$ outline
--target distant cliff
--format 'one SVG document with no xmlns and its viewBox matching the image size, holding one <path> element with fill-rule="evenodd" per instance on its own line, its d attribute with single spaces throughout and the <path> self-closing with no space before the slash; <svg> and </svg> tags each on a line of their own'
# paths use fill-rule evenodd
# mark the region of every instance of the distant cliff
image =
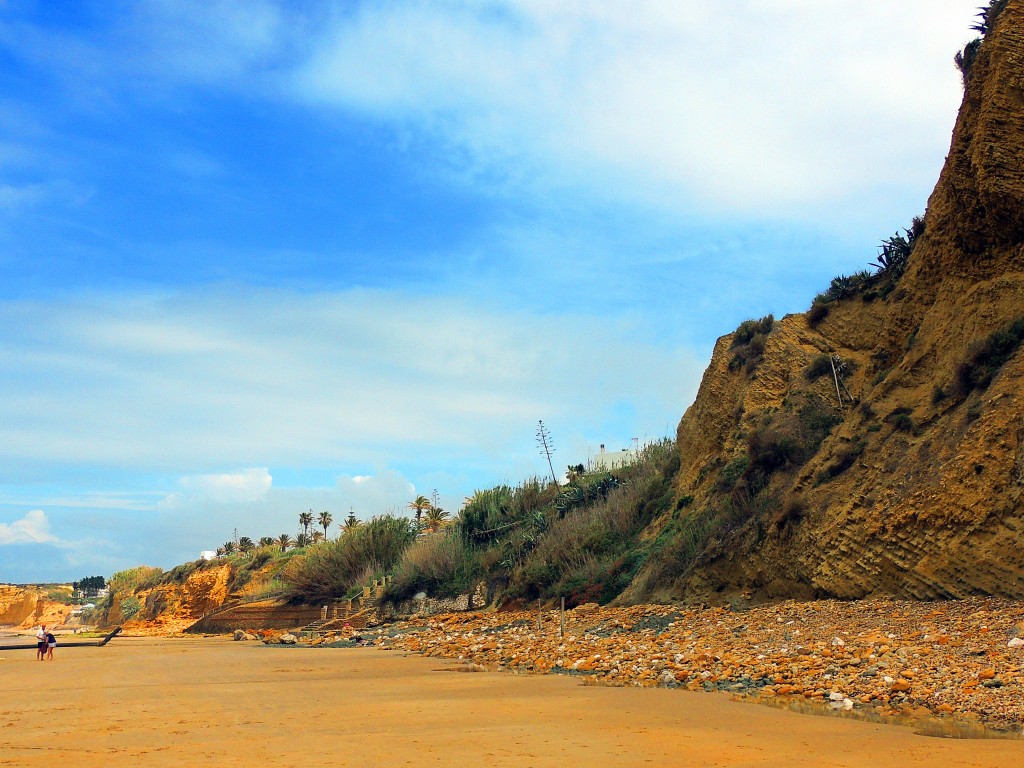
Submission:
<svg viewBox="0 0 1024 768">
<path fill-rule="evenodd" d="M 25 629 L 43 622 L 49 626 L 58 625 L 64 622 L 73 610 L 71 605 L 49 598 L 45 593 L 37 589 L 8 585 L 0 585 L 0 626 L 11 626 Z"/>
<path fill-rule="evenodd" d="M 1024 336 L 1024 0 L 1001 0 L 990 5 L 983 41 L 968 46 L 958 59 L 964 73 L 965 93 L 948 157 L 924 215 L 884 255 L 880 272 L 837 279 L 809 313 L 749 324 L 719 340 L 697 396 L 680 423 L 677 436 L 680 461 L 674 509 L 648 527 L 651 556 L 620 600 L 759 598 L 830 596 L 849 598 L 878 594 L 931 598 L 987 594 L 1024 598 L 1024 355 L 1019 344 Z"/>
</svg>

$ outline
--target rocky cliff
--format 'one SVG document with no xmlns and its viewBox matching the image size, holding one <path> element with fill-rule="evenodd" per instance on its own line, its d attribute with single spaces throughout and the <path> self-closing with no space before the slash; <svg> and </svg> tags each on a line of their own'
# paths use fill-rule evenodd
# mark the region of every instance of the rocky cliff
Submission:
<svg viewBox="0 0 1024 768">
<path fill-rule="evenodd" d="M 921 223 L 907 234 L 912 246 L 903 266 L 839 281 L 813 312 L 747 326 L 719 340 L 696 399 L 679 424 L 677 438 L 681 459 L 676 508 L 648 530 L 653 555 L 622 599 L 834 596 L 848 599 L 879 593 L 923 599 L 986 594 L 1024 598 L 1024 391 L 1024 353 L 1020 348 L 1024 318 L 1024 0 L 993 2 L 983 42 L 965 51 L 965 93 L 947 160 Z"/>
<path fill-rule="evenodd" d="M 61 625 L 68 619 L 73 607 L 69 604 L 48 598 L 46 594 L 38 589 L 7 585 L 0 585 L 0 625 L 26 629 L 43 622 L 49 626 Z"/>
</svg>

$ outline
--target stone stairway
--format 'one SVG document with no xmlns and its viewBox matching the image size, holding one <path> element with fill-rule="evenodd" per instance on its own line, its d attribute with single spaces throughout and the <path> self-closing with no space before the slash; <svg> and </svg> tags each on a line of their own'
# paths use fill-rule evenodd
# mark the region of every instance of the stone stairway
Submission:
<svg viewBox="0 0 1024 768">
<path fill-rule="evenodd" d="M 321 618 L 306 625 L 300 628 L 299 632 L 306 633 L 319 633 L 324 626 L 333 622 L 332 619 Z"/>
</svg>

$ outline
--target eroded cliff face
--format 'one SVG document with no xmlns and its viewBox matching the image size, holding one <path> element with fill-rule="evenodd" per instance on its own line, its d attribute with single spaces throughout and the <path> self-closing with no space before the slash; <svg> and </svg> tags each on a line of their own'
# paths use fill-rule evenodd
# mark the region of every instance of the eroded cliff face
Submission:
<svg viewBox="0 0 1024 768">
<path fill-rule="evenodd" d="M 103 627 L 123 626 L 125 630 L 137 634 L 158 634 L 175 633 L 194 623 L 207 613 L 221 606 L 228 599 L 228 585 L 233 574 L 229 563 L 194 571 L 183 582 L 168 582 L 133 593 L 131 597 L 137 599 L 140 605 L 140 611 L 130 619 L 126 619 L 121 607 L 122 599 L 128 595 L 114 594 L 109 610 L 100 622 Z"/>
<path fill-rule="evenodd" d="M 25 629 L 44 623 L 48 626 L 58 626 L 66 621 L 72 610 L 72 605 L 50 599 L 42 592 L 36 589 L 9 585 L 0 585 L 0 626 L 9 626 Z"/>
<path fill-rule="evenodd" d="M 9 585 L 0 585 L 0 625 L 16 626 L 35 615 L 40 596 L 37 591 Z"/>
<path fill-rule="evenodd" d="M 924 232 L 915 242 L 905 274 L 885 292 L 869 291 L 833 303 L 827 316 L 813 327 L 807 315 L 786 316 L 765 338 L 763 357 L 746 370 L 735 362 L 734 335 L 720 338 L 697 397 L 677 429 L 682 466 L 677 479 L 678 509 L 651 527 L 650 536 L 676 543 L 657 548 L 625 598 L 715 599 L 740 594 L 763 598 L 829 596 L 852 598 L 881 593 L 922 599 L 987 594 L 1024 598 L 1024 352 L 1020 349 L 999 366 L 989 385 L 964 388 L 962 368 L 980 342 L 1024 313 L 1024 0 L 1009 0 L 987 34 L 971 67 L 947 162 L 927 206 Z M 828 368 L 815 380 L 809 375 L 825 355 L 835 355 L 843 365 L 838 377 Z M 677 543 L 686 535 L 700 545 Z"/>
</svg>

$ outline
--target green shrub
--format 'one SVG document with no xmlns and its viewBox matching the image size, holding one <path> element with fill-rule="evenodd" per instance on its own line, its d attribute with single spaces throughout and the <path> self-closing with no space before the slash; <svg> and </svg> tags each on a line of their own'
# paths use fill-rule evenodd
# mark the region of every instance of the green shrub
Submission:
<svg viewBox="0 0 1024 768">
<path fill-rule="evenodd" d="M 757 320 L 750 319 L 742 322 L 735 331 L 733 340 L 730 347 L 735 348 L 747 344 L 758 334 L 765 335 L 772 331 L 774 324 L 774 317 L 771 313 Z"/>
<path fill-rule="evenodd" d="M 510 531 L 520 527 L 534 525 L 538 520 L 537 515 L 552 506 L 562 491 L 551 483 L 533 477 L 514 488 L 504 485 L 481 491 L 476 491 L 460 512 L 458 523 L 466 539 L 479 545 L 498 541 L 509 535 Z"/>
<path fill-rule="evenodd" d="M 730 347 L 734 351 L 728 367 L 730 371 L 743 369 L 748 375 L 752 373 L 758 363 L 763 357 L 767 337 L 774 326 L 774 316 L 770 314 L 756 320 L 747 320 L 741 323 L 734 334 Z"/>
<path fill-rule="evenodd" d="M 394 577 L 385 594 L 385 598 L 395 602 L 409 598 L 421 591 L 435 597 L 450 597 L 469 592 L 472 588 L 476 570 L 473 550 L 467 545 L 459 531 L 449 528 L 438 533 L 422 537 L 405 550 L 395 569 Z"/>
<path fill-rule="evenodd" d="M 819 354 L 814 357 L 803 373 L 805 379 L 812 382 L 827 374 L 831 375 L 832 371 L 832 359 L 831 355 L 825 354 Z"/>
<path fill-rule="evenodd" d="M 722 468 L 716 483 L 717 490 L 728 492 L 732 490 L 740 479 L 746 472 L 749 466 L 750 461 L 748 455 L 742 455 L 733 459 Z"/>
<path fill-rule="evenodd" d="M 125 620 L 129 620 L 133 618 L 140 612 L 142 605 L 139 599 L 133 595 L 129 595 L 119 599 L 120 610 Z"/>
<path fill-rule="evenodd" d="M 697 562 L 722 522 L 713 507 L 700 510 L 695 510 L 662 530 L 650 549 L 646 579 L 648 587 L 685 576 Z"/>
<path fill-rule="evenodd" d="M 612 599 L 628 585 L 646 557 L 639 543 L 639 536 L 647 525 L 673 508 L 674 494 L 673 481 L 679 465 L 679 453 L 674 443 L 666 440 L 646 447 L 632 466 L 623 469 L 623 482 L 608 492 L 606 498 L 597 498 L 585 506 L 572 509 L 563 517 L 553 519 L 548 528 L 536 537 L 530 551 L 520 550 L 521 556 L 513 567 L 508 588 L 509 594 L 528 598 L 565 596 L 571 604 L 586 594 L 602 602 Z"/>
<path fill-rule="evenodd" d="M 914 432 L 915 426 L 911 414 L 911 409 L 902 407 L 893 410 L 886 419 L 893 426 L 895 430 L 902 432 Z"/>
<path fill-rule="evenodd" d="M 752 503 L 764 504 L 765 500 L 757 500 L 758 495 L 768 486 L 773 475 L 802 466 L 817 453 L 822 443 L 836 425 L 841 422 L 841 416 L 823 398 L 803 394 L 802 401 L 797 397 L 783 410 L 771 413 L 751 429 L 747 437 L 746 453 L 734 458 L 720 470 L 715 486 L 719 493 L 730 493 L 730 504 L 745 507 Z"/>
<path fill-rule="evenodd" d="M 815 328 L 827 317 L 830 311 L 829 303 L 824 302 L 819 303 L 813 303 L 811 307 L 805 315 L 809 326 Z"/>
<path fill-rule="evenodd" d="M 139 590 L 153 587 L 159 583 L 163 575 L 162 569 L 148 566 L 139 566 L 134 568 L 117 572 L 109 579 L 108 586 L 111 594 L 122 594 L 126 595 Z"/>
<path fill-rule="evenodd" d="M 288 573 L 289 580 L 288 595 L 293 600 L 315 601 L 343 597 L 351 590 L 365 583 L 370 573 L 374 579 L 390 572 L 416 537 L 414 523 L 406 518 L 384 515 L 361 524 L 340 538 L 308 549 L 304 558 L 292 560 Z"/>
<path fill-rule="evenodd" d="M 956 368 L 954 387 L 960 397 L 965 397 L 975 390 L 984 391 L 1001 368 L 1016 352 L 1024 339 L 1024 315 L 993 332 L 986 338 L 969 346 L 967 359 L 960 363 Z"/>
</svg>

